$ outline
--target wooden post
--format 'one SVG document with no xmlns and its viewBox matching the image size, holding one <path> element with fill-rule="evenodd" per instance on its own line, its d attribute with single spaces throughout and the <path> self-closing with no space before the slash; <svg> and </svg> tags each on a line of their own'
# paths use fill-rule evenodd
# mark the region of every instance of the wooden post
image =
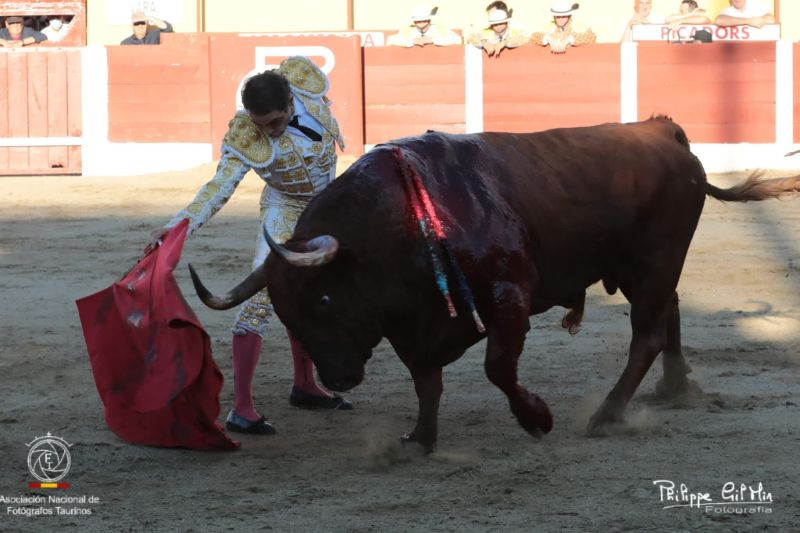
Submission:
<svg viewBox="0 0 800 533">
<path fill-rule="evenodd" d="M 347 31 L 354 31 L 354 0 L 347 0 Z"/>
<path fill-rule="evenodd" d="M 205 32 L 206 21 L 205 20 L 205 0 L 197 0 L 197 32 Z"/>
</svg>

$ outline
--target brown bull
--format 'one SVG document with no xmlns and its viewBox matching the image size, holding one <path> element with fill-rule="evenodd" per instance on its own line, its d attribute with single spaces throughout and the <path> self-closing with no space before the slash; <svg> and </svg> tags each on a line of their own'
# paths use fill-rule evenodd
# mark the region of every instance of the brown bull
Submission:
<svg viewBox="0 0 800 533">
<path fill-rule="evenodd" d="M 700 162 L 691 152 L 683 129 L 665 117 L 634 124 L 613 124 L 522 134 L 494 133 L 455 135 L 432 133 L 379 146 L 360 159 L 307 206 L 285 248 L 270 242 L 273 252 L 263 265 L 223 298 L 212 297 L 192 271 L 197 292 L 207 305 L 219 309 L 235 306 L 266 285 L 278 316 L 311 354 L 324 385 L 334 390 L 346 390 L 362 382 L 366 360 L 382 337 L 386 337 L 411 372 L 420 403 L 416 428 L 403 438 L 431 450 L 435 446 L 443 367 L 459 358 L 467 348 L 486 336 L 485 370 L 489 379 L 507 395 L 512 412 L 525 430 L 536 436 L 550 431 L 554 420 L 545 402 L 518 382 L 517 367 L 531 316 L 558 305 L 572 309 L 564 319 L 565 327 L 576 327 L 582 314 L 585 289 L 601 279 L 609 293 L 619 288 L 631 304 L 632 342 L 623 374 L 589 422 L 590 434 L 621 421 L 625 407 L 658 354 L 663 353 L 664 375 L 659 385 L 667 393 L 686 389 L 689 369 L 681 350 L 677 284 L 706 196 L 737 202 L 761 200 L 800 190 L 800 176 L 762 181 L 755 175 L 736 187 L 722 190 L 708 183 Z M 478 334 L 467 309 L 461 304 L 458 318 L 450 318 L 436 286 L 425 242 L 417 230 L 392 148 L 401 147 L 406 159 L 417 168 L 447 228 L 447 236 L 466 275 L 488 331 Z"/>
</svg>

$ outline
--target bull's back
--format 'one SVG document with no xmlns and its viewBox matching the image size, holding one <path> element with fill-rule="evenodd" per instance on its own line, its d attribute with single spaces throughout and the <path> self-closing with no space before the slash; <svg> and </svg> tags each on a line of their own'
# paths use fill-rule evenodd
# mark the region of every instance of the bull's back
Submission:
<svg viewBox="0 0 800 533">
<path fill-rule="evenodd" d="M 650 221 L 674 218 L 673 226 L 663 228 L 666 235 L 690 239 L 701 211 L 705 194 L 705 175 L 699 161 L 691 154 L 684 131 L 669 119 L 654 119 L 636 124 L 606 124 L 592 127 L 559 129 L 527 134 L 487 133 L 477 135 L 425 137 L 435 144 L 438 170 L 430 172 L 433 187 L 452 223 L 455 233 L 471 234 L 468 239 L 478 255 L 496 247 L 523 247 L 531 257 L 541 281 L 557 293 L 594 283 L 631 252 L 632 244 L 641 240 Z M 659 245 L 651 238 L 645 238 L 645 244 Z"/>
</svg>

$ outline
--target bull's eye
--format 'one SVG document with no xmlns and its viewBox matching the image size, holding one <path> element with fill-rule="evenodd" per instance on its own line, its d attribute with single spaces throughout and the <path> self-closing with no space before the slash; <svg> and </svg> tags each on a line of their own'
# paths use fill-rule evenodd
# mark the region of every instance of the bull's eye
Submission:
<svg viewBox="0 0 800 533">
<path fill-rule="evenodd" d="M 323 308 L 327 308 L 330 303 L 330 297 L 327 295 L 323 295 L 319 302 L 321 307 Z"/>
</svg>

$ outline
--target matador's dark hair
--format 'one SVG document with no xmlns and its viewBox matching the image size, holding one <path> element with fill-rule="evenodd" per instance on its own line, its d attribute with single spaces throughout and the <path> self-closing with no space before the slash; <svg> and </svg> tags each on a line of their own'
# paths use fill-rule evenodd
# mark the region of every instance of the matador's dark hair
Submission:
<svg viewBox="0 0 800 533">
<path fill-rule="evenodd" d="M 286 110 L 289 105 L 290 86 L 288 81 L 278 70 L 269 70 L 256 75 L 247 80 L 242 91 L 242 103 L 246 110 L 255 114 L 261 115 L 276 111 Z"/>
<path fill-rule="evenodd" d="M 497 9 L 502 10 L 506 12 L 510 12 L 509 11 L 508 7 L 505 2 L 501 1 L 497 0 L 499 1 L 494 1 L 487 6 L 486 9 L 487 12 L 493 9 Z"/>
</svg>

